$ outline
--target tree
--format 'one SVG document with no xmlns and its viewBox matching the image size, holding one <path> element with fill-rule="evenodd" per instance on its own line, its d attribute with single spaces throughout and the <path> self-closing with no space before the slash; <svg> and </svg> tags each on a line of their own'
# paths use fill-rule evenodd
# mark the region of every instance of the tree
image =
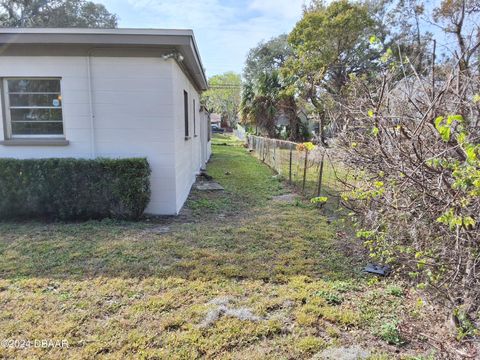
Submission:
<svg viewBox="0 0 480 360">
<path fill-rule="evenodd" d="M 340 0 L 325 6 L 323 2 L 316 2 L 306 9 L 302 18 L 289 35 L 288 40 L 293 50 L 293 56 L 289 57 L 282 69 L 283 76 L 299 95 L 307 100 L 315 107 L 320 123 L 321 140 L 325 143 L 324 129 L 326 125 L 326 95 L 333 96 L 336 101 L 341 99 L 342 91 L 348 82 L 351 75 L 366 74 L 372 71 L 379 54 L 369 46 L 369 37 L 374 33 L 375 23 L 371 17 L 367 6 L 357 3 L 351 3 L 346 0 Z"/>
<path fill-rule="evenodd" d="M 480 70 L 471 56 L 478 50 L 478 26 L 475 15 L 480 9 L 473 6 L 471 1 L 444 0 L 436 10 L 432 23 L 438 26 L 448 26 L 446 30 L 454 35 L 456 42 L 450 42 L 451 59 L 438 65 L 433 45 L 431 62 L 421 75 L 415 71 L 415 63 L 408 61 L 398 61 L 391 53 L 382 58 L 386 64 L 374 78 L 366 79 L 360 77 L 351 81 L 349 85 L 351 95 L 343 102 L 351 122 L 337 140 L 337 153 L 343 153 L 342 160 L 352 179 L 347 186 L 352 190 L 342 195 L 346 205 L 355 213 L 360 229 L 357 235 L 364 240 L 373 258 L 380 263 L 389 263 L 409 281 L 433 295 L 432 299 L 443 306 L 456 326 L 457 340 L 468 339 L 478 335 L 480 300 L 480 228 L 479 224 L 480 204 Z"/>
<path fill-rule="evenodd" d="M 434 19 L 439 22 L 446 33 L 454 36 L 458 46 L 455 56 L 459 63 L 460 71 L 464 72 L 468 72 L 470 65 L 470 61 L 475 54 L 479 55 L 480 43 L 480 27 L 478 24 L 478 16 L 480 12 L 480 0 L 444 0 L 434 11 Z"/>
<path fill-rule="evenodd" d="M 104 5 L 84 0 L 0 0 L 0 27 L 68 27 L 91 28 L 116 28 L 118 19 L 117 15 L 111 13 L 106 9 Z"/>
<path fill-rule="evenodd" d="M 223 74 L 212 76 L 209 80 L 209 90 L 203 93 L 202 98 L 202 102 L 209 111 L 221 114 L 222 118 L 222 126 L 228 126 L 232 127 L 237 125 L 238 120 L 238 116 L 241 99 L 240 93 L 241 91 L 241 78 L 239 74 L 232 72 L 227 72 Z"/>
<path fill-rule="evenodd" d="M 288 57 L 292 55 L 292 50 L 287 40 L 288 37 L 285 33 L 266 42 L 260 42 L 256 47 L 251 49 L 248 53 L 243 74 L 243 76 L 246 82 L 253 82 L 263 74 L 268 73 L 275 70 L 279 70 L 283 65 Z"/>
<path fill-rule="evenodd" d="M 285 116 L 289 120 L 288 133 L 289 139 L 294 141 L 302 140 L 300 133 L 300 122 L 297 113 L 297 104 L 293 93 L 285 85 L 282 77 L 280 73 L 281 68 L 292 54 L 292 50 L 287 40 L 287 35 L 283 34 L 268 41 L 259 43 L 255 48 L 251 49 L 247 57 L 246 63 L 243 74 L 244 80 L 242 95 L 241 114 L 244 121 L 253 124 L 265 132 L 270 137 L 276 137 L 278 134 L 276 123 L 277 116 L 281 114 Z"/>
<path fill-rule="evenodd" d="M 280 109 L 280 93 L 282 89 L 280 82 L 278 71 L 274 70 L 268 73 L 260 73 L 253 83 L 245 82 L 243 89 L 242 97 L 241 112 L 243 119 L 253 124 L 266 132 L 271 139 L 277 137 L 276 121 L 276 117 Z"/>
<path fill-rule="evenodd" d="M 392 49 L 398 60 L 400 55 L 405 59 L 408 59 L 413 65 L 413 69 L 408 68 L 407 71 L 415 71 L 422 76 L 430 65 L 432 60 L 430 55 L 431 53 L 428 48 L 432 41 L 432 34 L 429 32 L 422 31 L 421 21 L 423 16 L 425 16 L 425 5 L 423 1 L 419 0 L 398 0 L 393 6 L 389 12 L 390 15 L 385 23 L 392 29 L 389 34 L 391 38 L 389 43 L 393 44 Z"/>
</svg>

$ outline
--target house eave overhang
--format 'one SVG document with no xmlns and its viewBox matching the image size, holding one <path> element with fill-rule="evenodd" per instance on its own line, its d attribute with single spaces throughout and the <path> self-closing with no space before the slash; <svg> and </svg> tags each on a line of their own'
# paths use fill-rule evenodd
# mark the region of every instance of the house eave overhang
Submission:
<svg viewBox="0 0 480 360">
<path fill-rule="evenodd" d="M 175 51 L 183 55 L 182 66 L 188 73 L 198 89 L 205 91 L 208 87 L 206 77 L 194 35 L 192 30 L 162 29 L 69 29 L 20 28 L 16 29 L 0 29 L 0 56 L 7 55 L 21 54 L 26 55 L 30 54 L 41 55 L 44 48 L 45 54 L 52 56 L 64 53 L 50 50 L 62 48 L 69 51 L 73 54 L 79 54 L 83 52 L 90 53 L 96 49 L 148 49 L 168 52 Z M 155 52 L 151 54 L 159 54 Z"/>
</svg>

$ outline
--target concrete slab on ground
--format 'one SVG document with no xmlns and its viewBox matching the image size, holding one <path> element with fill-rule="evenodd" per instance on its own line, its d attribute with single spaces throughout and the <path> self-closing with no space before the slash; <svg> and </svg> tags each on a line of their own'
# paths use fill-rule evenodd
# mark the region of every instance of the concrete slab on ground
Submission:
<svg viewBox="0 0 480 360">
<path fill-rule="evenodd" d="M 322 359 L 323 360 L 358 360 L 367 359 L 371 353 L 367 350 L 357 346 L 352 346 L 350 347 L 344 347 L 330 348 L 325 350 L 320 353 L 316 354 L 312 359 L 318 360 Z"/>
<path fill-rule="evenodd" d="M 225 189 L 221 186 L 221 185 L 216 182 L 212 181 L 201 181 L 203 182 L 199 182 L 195 183 L 194 187 L 198 190 L 201 191 L 221 191 Z"/>
<path fill-rule="evenodd" d="M 289 194 L 286 194 L 275 196 L 271 199 L 274 201 L 282 203 L 295 203 L 296 200 L 301 198 L 296 194 L 292 193 L 287 193 Z"/>
</svg>

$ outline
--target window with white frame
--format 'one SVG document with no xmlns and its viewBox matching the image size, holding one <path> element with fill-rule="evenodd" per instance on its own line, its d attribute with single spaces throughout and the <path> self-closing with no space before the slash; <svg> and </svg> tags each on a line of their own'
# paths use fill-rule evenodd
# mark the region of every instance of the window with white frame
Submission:
<svg viewBox="0 0 480 360">
<path fill-rule="evenodd" d="M 5 78 L 3 82 L 5 105 L 6 110 L 7 132 L 10 138 L 53 137 L 64 137 L 61 87 L 59 78 Z"/>
</svg>

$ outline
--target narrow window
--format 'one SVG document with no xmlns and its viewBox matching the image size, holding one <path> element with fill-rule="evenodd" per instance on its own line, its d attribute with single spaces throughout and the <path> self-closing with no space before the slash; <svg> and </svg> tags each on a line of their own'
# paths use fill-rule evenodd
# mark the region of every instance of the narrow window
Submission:
<svg viewBox="0 0 480 360">
<path fill-rule="evenodd" d="M 211 116 L 212 115 L 208 114 L 208 118 L 207 123 L 208 130 L 207 141 L 209 142 L 211 141 L 212 127 L 211 120 Z"/>
<path fill-rule="evenodd" d="M 185 130 L 185 137 L 188 138 L 189 136 L 189 125 L 188 108 L 189 108 L 188 103 L 188 95 L 187 91 L 184 91 L 184 112 Z"/>
<path fill-rule="evenodd" d="M 196 121 L 196 102 L 194 98 L 193 101 L 193 120 L 194 130 L 194 134 L 195 138 L 197 136 Z"/>
<path fill-rule="evenodd" d="M 7 133 L 9 138 L 56 137 L 63 137 L 64 133 L 60 79 L 42 79 L 20 78 L 13 78 L 9 79 L 4 79 L 5 102 L 7 126 Z"/>
</svg>

